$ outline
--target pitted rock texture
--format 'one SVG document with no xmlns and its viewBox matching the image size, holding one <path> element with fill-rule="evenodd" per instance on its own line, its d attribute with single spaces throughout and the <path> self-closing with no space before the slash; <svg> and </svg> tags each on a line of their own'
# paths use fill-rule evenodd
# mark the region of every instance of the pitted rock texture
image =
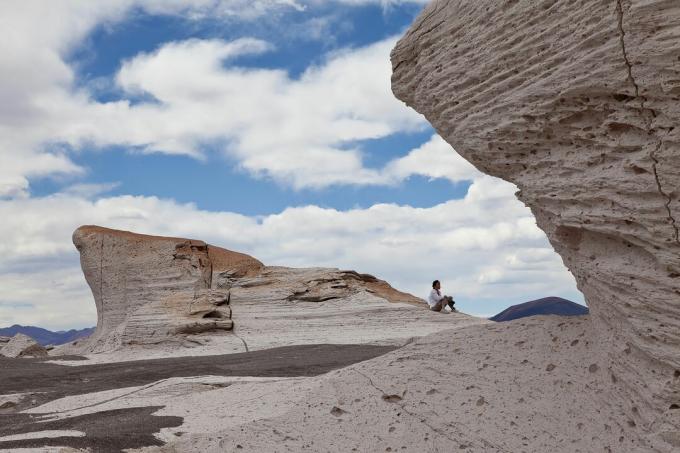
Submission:
<svg viewBox="0 0 680 453">
<path fill-rule="evenodd" d="M 47 350 L 30 337 L 20 333 L 9 339 L 0 349 L 0 355 L 11 358 L 45 357 L 48 355 Z"/>
<path fill-rule="evenodd" d="M 339 301 L 352 309 L 363 300 L 368 308 L 378 301 L 424 305 L 422 300 L 394 289 L 389 284 L 370 275 L 325 268 L 299 269 L 266 266 L 250 256 L 216 247 L 197 240 L 150 236 L 92 226 L 84 226 L 74 232 L 73 241 L 81 255 L 81 263 L 85 277 L 93 293 L 98 314 L 97 330 L 91 338 L 73 347 L 58 348 L 57 353 L 95 352 L 110 352 L 129 346 L 146 346 L 164 343 L 178 343 L 182 345 L 202 344 L 201 339 L 191 337 L 200 334 L 230 334 L 236 339 L 232 342 L 226 341 L 216 353 L 239 352 L 251 341 L 255 347 L 295 344 L 300 334 L 279 344 L 264 341 L 261 337 L 272 337 L 272 330 L 288 328 L 302 322 L 287 318 L 286 311 L 305 317 L 299 307 L 300 303 L 316 304 Z M 280 310 L 275 319 L 269 319 L 267 314 Z"/>
<path fill-rule="evenodd" d="M 393 90 L 396 96 L 426 116 L 442 137 L 478 169 L 516 184 L 520 190 L 518 197 L 529 206 L 586 297 L 601 348 L 600 366 L 607 370 L 613 406 L 641 433 L 641 450 L 680 448 L 680 411 L 670 410 L 680 403 L 680 127 L 680 2 L 664 0 L 539 0 L 443 0 L 431 2 L 393 51 Z"/>
</svg>

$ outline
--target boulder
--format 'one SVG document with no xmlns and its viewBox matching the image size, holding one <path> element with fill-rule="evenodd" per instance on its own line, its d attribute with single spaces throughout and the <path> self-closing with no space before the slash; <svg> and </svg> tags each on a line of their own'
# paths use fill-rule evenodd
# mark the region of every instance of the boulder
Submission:
<svg viewBox="0 0 680 453">
<path fill-rule="evenodd" d="M 46 349 L 30 337 L 23 334 L 17 334 L 9 340 L 0 350 L 0 355 L 11 358 L 40 357 L 44 357 L 48 355 Z"/>
<path fill-rule="evenodd" d="M 518 0 L 500 2 L 493 0 L 432 1 L 392 52 L 394 94 L 431 121 L 438 133 L 479 170 L 518 185 L 518 198 L 531 208 L 539 225 L 574 276 L 589 306 L 599 351 L 599 368 L 604 369 L 611 393 L 609 412 L 621 413 L 643 437 L 634 449 L 680 447 L 680 415 L 670 410 L 677 407 L 680 381 L 680 126 L 680 3 L 660 0 L 620 0 L 616 1 Z"/>
</svg>

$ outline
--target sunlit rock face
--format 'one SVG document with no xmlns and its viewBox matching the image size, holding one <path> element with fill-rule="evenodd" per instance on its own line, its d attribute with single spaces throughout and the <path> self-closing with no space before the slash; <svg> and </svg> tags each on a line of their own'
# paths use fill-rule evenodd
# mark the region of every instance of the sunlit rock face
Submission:
<svg viewBox="0 0 680 453">
<path fill-rule="evenodd" d="M 577 2 L 564 0 L 445 0 L 431 2 L 392 52 L 394 94 L 427 117 L 444 139 L 480 170 L 518 185 L 518 196 L 530 209 L 586 296 L 612 393 L 612 407 L 639 437 L 628 448 L 657 449 L 680 448 L 680 309 L 680 2 L 655 0 L 585 0 Z"/>
<path fill-rule="evenodd" d="M 363 315 L 377 324 L 384 313 L 394 313 L 379 304 L 397 303 L 418 305 L 420 310 L 428 313 L 422 300 L 409 294 L 398 291 L 385 282 L 367 274 L 326 268 L 297 269 L 282 267 L 267 267 L 253 257 L 210 245 L 200 240 L 145 235 L 93 226 L 83 226 L 73 233 L 73 242 L 80 253 L 82 270 L 93 294 L 98 314 L 97 330 L 90 339 L 57 352 L 110 352 L 137 346 L 146 347 L 173 344 L 184 346 L 200 345 L 207 335 L 222 335 L 222 346 L 215 349 L 214 353 L 241 352 L 241 347 L 258 349 L 298 343 L 324 343 L 330 329 L 339 332 L 346 330 L 346 337 L 356 336 L 358 332 L 343 326 L 350 322 L 356 327 Z M 236 350 L 224 336 L 232 334 L 236 327 L 239 333 L 235 340 Z M 393 323 L 406 324 L 402 318 L 394 316 Z M 441 327 L 435 323 L 423 333 Z M 314 311 L 330 300 L 332 305 Z M 326 315 L 328 326 L 320 321 Z M 382 336 L 389 336 L 395 325 Z M 375 331 L 375 326 L 363 329 Z"/>
<path fill-rule="evenodd" d="M 231 330 L 232 324 L 228 290 L 213 289 L 213 275 L 227 273 L 237 278 L 256 273 L 263 267 L 262 263 L 249 256 L 210 246 L 202 241 L 142 235 L 92 226 L 84 226 L 74 232 L 73 241 L 80 253 L 83 273 L 93 293 L 98 315 L 97 329 L 90 342 L 93 350 L 110 350 L 126 344 L 151 344 L 170 339 L 179 334 L 197 333 L 214 330 Z"/>
</svg>

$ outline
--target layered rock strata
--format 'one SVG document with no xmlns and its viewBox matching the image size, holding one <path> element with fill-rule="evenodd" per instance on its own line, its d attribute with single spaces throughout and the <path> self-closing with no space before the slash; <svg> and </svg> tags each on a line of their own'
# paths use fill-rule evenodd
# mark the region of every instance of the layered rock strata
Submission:
<svg viewBox="0 0 680 453">
<path fill-rule="evenodd" d="M 128 346 L 178 342 L 185 344 L 189 336 L 196 334 L 229 332 L 238 339 L 233 343 L 238 349 L 231 351 L 228 340 L 216 353 L 240 352 L 242 348 L 248 349 L 248 342 L 240 334 L 253 339 L 254 343 L 272 347 L 291 343 L 271 344 L 254 338 L 265 334 L 264 328 L 277 329 L 283 321 L 289 329 L 294 323 L 282 312 L 269 321 L 266 314 L 281 308 L 301 318 L 309 317 L 295 306 L 301 303 L 318 304 L 339 301 L 349 307 L 362 300 L 367 307 L 376 301 L 422 304 L 422 300 L 394 289 L 389 284 L 370 275 L 335 269 L 294 269 L 282 267 L 267 267 L 250 256 L 216 247 L 197 240 L 150 236 L 92 226 L 84 226 L 75 231 L 73 241 L 81 255 L 81 264 L 86 279 L 93 293 L 98 315 L 97 329 L 91 338 L 80 344 L 79 349 L 85 352 L 113 351 Z M 243 321 L 235 334 L 234 327 L 240 315 Z"/>
<path fill-rule="evenodd" d="M 680 448 L 680 364 L 680 127 L 680 3 L 661 0 L 585 0 L 577 3 L 564 0 L 514 0 L 506 3 L 488 0 L 444 0 L 431 2 L 393 51 L 393 90 L 396 96 L 426 116 L 445 140 L 480 170 L 518 185 L 518 197 L 529 207 L 586 296 L 601 349 L 601 364 L 607 372 L 612 408 L 642 435 L 640 449 Z"/>
</svg>

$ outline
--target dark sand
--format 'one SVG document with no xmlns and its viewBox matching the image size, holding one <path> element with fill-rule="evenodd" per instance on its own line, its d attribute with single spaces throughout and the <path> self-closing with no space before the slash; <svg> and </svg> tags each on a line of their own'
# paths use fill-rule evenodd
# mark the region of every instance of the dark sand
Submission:
<svg viewBox="0 0 680 453">
<path fill-rule="evenodd" d="M 390 346 L 352 345 L 305 345 L 218 356 L 184 357 L 70 367 L 49 363 L 39 359 L 12 359 L 0 358 L 0 394 L 23 393 L 34 393 L 34 397 L 28 397 L 17 406 L 0 410 L 0 437 L 46 430 L 75 430 L 85 432 L 87 437 L 29 440 L 0 442 L 0 448 L 34 448 L 51 445 L 89 448 L 97 452 L 118 452 L 125 448 L 134 448 L 160 444 L 152 435 L 164 427 L 174 427 L 183 424 L 180 417 L 159 417 L 150 415 L 160 408 L 136 408 L 105 412 L 62 420 L 40 423 L 36 415 L 21 414 L 17 412 L 61 397 L 148 384 L 167 378 L 208 375 L 225 376 L 285 377 L 314 376 L 358 362 L 370 359 L 396 349 Z"/>
</svg>

